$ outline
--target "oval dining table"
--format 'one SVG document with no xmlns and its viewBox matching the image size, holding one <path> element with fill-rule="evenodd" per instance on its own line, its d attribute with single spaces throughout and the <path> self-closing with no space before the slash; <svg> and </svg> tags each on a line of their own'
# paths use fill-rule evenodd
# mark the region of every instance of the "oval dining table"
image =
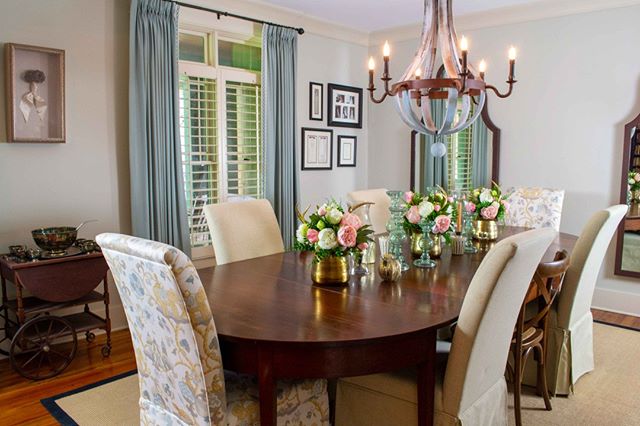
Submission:
<svg viewBox="0 0 640 426">
<path fill-rule="evenodd" d="M 458 319 L 466 291 L 476 270 L 492 243 L 484 243 L 477 254 L 453 256 L 446 246 L 436 267 L 431 269 L 412 267 L 395 283 L 383 282 L 374 270 L 364 277 L 352 277 L 348 285 L 340 287 L 316 286 L 310 280 L 312 254 L 291 252 L 276 254 L 199 270 L 216 323 L 225 369 L 258 376 L 261 425 L 276 425 L 276 381 L 280 379 L 327 379 L 395 371 L 416 366 L 417 378 L 418 424 L 433 425 L 436 357 L 436 334 L 438 329 Z M 557 250 L 571 251 L 577 238 L 560 232 L 542 260 L 552 260 Z M 523 227 L 501 227 L 499 239 L 525 231 Z"/>
</svg>

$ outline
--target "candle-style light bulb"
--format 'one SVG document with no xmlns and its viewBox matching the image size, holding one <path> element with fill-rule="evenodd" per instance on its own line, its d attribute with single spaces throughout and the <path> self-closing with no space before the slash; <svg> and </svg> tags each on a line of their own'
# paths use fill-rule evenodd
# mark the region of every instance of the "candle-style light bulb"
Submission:
<svg viewBox="0 0 640 426">
<path fill-rule="evenodd" d="M 415 70 L 415 77 L 416 79 L 420 79 L 421 75 L 421 69 L 419 68 Z"/>
<path fill-rule="evenodd" d="M 517 52 L 515 47 L 511 46 L 508 53 L 508 57 L 510 61 L 514 61 L 516 58 L 516 56 Z"/>
<path fill-rule="evenodd" d="M 385 58 L 389 58 L 390 56 L 390 47 L 388 41 L 385 41 L 385 43 L 383 47 L 383 55 Z"/>
<path fill-rule="evenodd" d="M 371 72 L 372 71 L 375 69 L 375 62 L 373 58 L 374 57 L 370 57 L 368 63 L 368 68 Z"/>
<path fill-rule="evenodd" d="M 482 59 L 479 64 L 479 66 L 478 68 L 480 73 L 485 73 L 487 68 L 486 60 Z"/>
<path fill-rule="evenodd" d="M 460 43 L 460 47 L 461 51 L 465 52 L 468 51 L 468 47 L 469 47 L 467 38 L 463 36 L 461 39 Z"/>
</svg>

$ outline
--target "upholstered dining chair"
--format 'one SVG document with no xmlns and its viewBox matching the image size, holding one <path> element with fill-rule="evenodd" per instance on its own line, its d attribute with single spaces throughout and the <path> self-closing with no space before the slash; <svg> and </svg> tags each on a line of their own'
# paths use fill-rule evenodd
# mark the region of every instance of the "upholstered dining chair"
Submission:
<svg viewBox="0 0 640 426">
<path fill-rule="evenodd" d="M 370 202 L 374 203 L 370 208 L 369 214 L 371 222 L 372 228 L 375 234 L 381 234 L 387 232 L 386 225 L 390 217 L 389 206 L 390 208 L 390 200 L 387 194 L 387 190 L 383 188 L 374 189 L 354 191 L 347 194 L 347 200 L 351 206 L 352 206 L 365 202 Z"/>
<path fill-rule="evenodd" d="M 566 273 L 561 291 L 558 296 L 549 317 L 549 346 L 547 354 L 547 366 L 549 387 L 552 394 L 568 395 L 580 377 L 594 369 L 593 342 L 593 320 L 590 307 L 600 269 L 606 252 L 613 235 L 628 209 L 627 205 L 616 205 L 594 214 L 585 226 L 571 254 L 571 263 Z"/>
<path fill-rule="evenodd" d="M 213 204 L 203 207 L 211 235 L 216 261 L 218 265 L 284 252 L 284 246 L 278 223 L 272 207 L 268 200 L 261 199 Z"/>
<path fill-rule="evenodd" d="M 448 356 L 444 350 L 439 355 L 435 399 L 435 425 L 507 425 L 507 389 L 504 372 L 516 319 L 535 269 L 556 234 L 552 229 L 541 229 L 528 231 L 505 239 L 497 243 L 487 254 L 475 273 L 463 302 L 458 322 Z M 415 372 L 404 371 L 391 374 L 381 374 L 341 379 L 338 384 L 336 406 L 336 424 L 340 426 L 416 424 L 418 416 L 417 410 Z"/>
<path fill-rule="evenodd" d="M 509 207 L 505 216 L 505 224 L 511 226 L 519 226 L 531 228 L 537 228 L 548 227 L 559 231 L 565 190 L 531 187 L 533 188 L 521 187 L 507 189 L 505 193 Z"/>
<path fill-rule="evenodd" d="M 251 377 L 224 371 L 214 320 L 198 274 L 188 257 L 176 248 L 160 243 L 118 234 L 100 234 L 96 239 L 110 267 L 125 310 L 134 348 L 140 387 L 140 424 L 211 425 L 253 425 L 259 423 L 259 407 L 257 386 Z M 328 399 L 325 380 L 311 380 L 283 383 L 279 383 L 277 402 L 278 424 L 328 425 Z"/>
</svg>

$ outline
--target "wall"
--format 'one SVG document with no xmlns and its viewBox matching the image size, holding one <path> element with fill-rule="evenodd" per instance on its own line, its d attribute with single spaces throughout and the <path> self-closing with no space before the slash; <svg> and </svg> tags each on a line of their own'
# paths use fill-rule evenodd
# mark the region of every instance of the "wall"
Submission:
<svg viewBox="0 0 640 426">
<path fill-rule="evenodd" d="M 640 40 L 640 28 L 637 24 L 640 6 L 633 6 L 534 21 L 469 30 L 460 27 L 457 33 L 466 35 L 470 40 L 470 59 L 477 64 L 482 57 L 488 61 L 487 80 L 502 89 L 507 75 L 506 53 L 509 45 L 514 44 L 520 51 L 516 72 L 519 81 L 512 96 L 504 101 L 489 95 L 491 115 L 496 124 L 502 128 L 501 182 L 504 187 L 514 185 L 558 187 L 566 190 L 561 231 L 578 234 L 589 217 L 594 211 L 618 202 L 621 171 L 624 124 L 640 112 L 640 56 L 633 52 L 632 41 Z M 369 108 L 369 186 L 405 188 L 408 184 L 409 149 L 407 145 L 408 131 L 396 115 L 390 102 Z M 593 304 L 598 307 L 640 315 L 640 281 L 613 276 L 614 242 L 610 247 L 601 275 Z M 398 76 L 415 52 L 418 42 L 417 38 L 392 44 L 392 76 Z M 371 54 L 380 57 L 379 46 L 372 46 Z M 382 169 L 386 173 L 373 173 Z"/>
</svg>

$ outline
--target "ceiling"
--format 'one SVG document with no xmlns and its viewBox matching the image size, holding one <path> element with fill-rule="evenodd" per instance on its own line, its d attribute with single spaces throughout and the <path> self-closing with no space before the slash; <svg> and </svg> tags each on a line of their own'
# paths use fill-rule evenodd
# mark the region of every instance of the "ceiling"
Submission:
<svg viewBox="0 0 640 426">
<path fill-rule="evenodd" d="M 422 22 L 424 0 L 263 0 L 262 1 L 279 6 L 317 18 L 333 22 L 340 25 L 362 31 L 371 32 L 389 28 L 413 24 Z M 454 10 L 454 15 L 459 15 L 536 2 L 536 0 L 455 0 L 453 4 Z"/>
</svg>

